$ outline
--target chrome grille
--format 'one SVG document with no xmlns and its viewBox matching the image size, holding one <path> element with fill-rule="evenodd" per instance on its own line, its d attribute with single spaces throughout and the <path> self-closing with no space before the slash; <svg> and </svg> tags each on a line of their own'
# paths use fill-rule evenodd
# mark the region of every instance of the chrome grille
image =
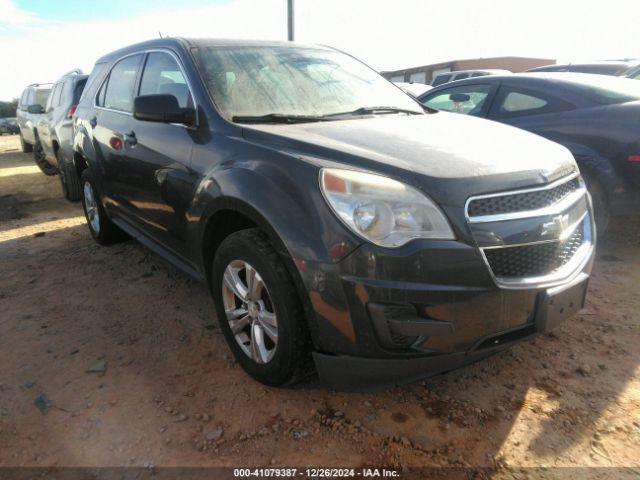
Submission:
<svg viewBox="0 0 640 480">
<path fill-rule="evenodd" d="M 577 176 L 573 179 L 549 189 L 545 189 L 526 192 L 484 197 L 471 200 L 468 205 L 467 210 L 468 217 L 476 217 L 519 212 L 541 209 L 555 204 L 580 187 L 580 182 Z"/>
<path fill-rule="evenodd" d="M 584 221 L 574 231 L 566 240 L 518 246 L 484 249 L 485 256 L 493 273 L 496 277 L 536 277 L 550 274 L 557 270 L 570 261 L 584 241 Z"/>
</svg>

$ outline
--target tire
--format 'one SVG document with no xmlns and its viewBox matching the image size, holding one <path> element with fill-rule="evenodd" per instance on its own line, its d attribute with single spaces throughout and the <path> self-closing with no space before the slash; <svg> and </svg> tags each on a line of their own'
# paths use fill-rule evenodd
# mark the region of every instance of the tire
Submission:
<svg viewBox="0 0 640 480">
<path fill-rule="evenodd" d="M 71 202 L 79 201 L 81 196 L 80 181 L 73 162 L 66 160 L 59 149 L 57 150 L 56 155 L 60 180 L 64 197 Z"/>
<path fill-rule="evenodd" d="M 21 150 L 24 153 L 31 153 L 33 150 L 33 146 L 25 141 L 22 135 L 22 133 L 19 133 L 19 135 Z"/>
<path fill-rule="evenodd" d="M 292 280 L 283 262 L 263 233 L 256 229 L 249 229 L 233 233 L 224 240 L 217 250 L 214 258 L 210 285 L 221 329 L 229 346 L 238 362 L 249 375 L 261 383 L 271 386 L 282 386 L 294 384 L 311 371 L 310 344 L 303 309 Z M 228 278 L 247 282 L 247 265 L 256 271 L 255 295 L 247 304 L 233 293 L 229 285 L 235 282 L 225 282 L 225 271 Z M 263 338 L 262 348 L 251 348 L 257 338 Z M 225 306 L 233 312 L 234 321 L 226 312 Z M 273 341 L 274 322 L 277 342 Z M 232 321 L 236 329 L 237 335 L 232 332 Z M 245 292 L 248 284 L 242 283 Z M 261 280 L 263 287 L 259 287 Z"/>
<path fill-rule="evenodd" d="M 124 232 L 109 219 L 103 206 L 100 197 L 95 181 L 89 169 L 85 169 L 82 173 L 81 178 L 82 194 L 81 196 L 83 209 L 91 235 L 98 244 L 105 245 L 116 243 L 128 239 L 128 235 Z M 91 201 L 88 197 L 91 197 Z"/>
<path fill-rule="evenodd" d="M 50 176 L 56 175 L 58 172 L 57 168 L 50 164 L 47 160 L 41 143 L 39 139 L 36 134 L 35 138 L 35 142 L 33 146 L 33 151 L 34 159 L 36 164 L 45 175 Z"/>
<path fill-rule="evenodd" d="M 605 236 L 610 220 L 611 215 L 608 200 L 601 185 L 598 181 L 586 178 L 587 189 L 591 195 L 594 211 L 594 219 L 596 227 L 596 233 L 598 238 L 602 238 Z"/>
</svg>

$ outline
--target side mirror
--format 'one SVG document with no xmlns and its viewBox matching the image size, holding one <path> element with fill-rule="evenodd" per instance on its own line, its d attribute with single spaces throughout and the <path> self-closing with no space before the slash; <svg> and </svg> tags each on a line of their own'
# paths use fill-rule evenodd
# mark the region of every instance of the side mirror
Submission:
<svg viewBox="0 0 640 480">
<path fill-rule="evenodd" d="M 39 104 L 32 104 L 34 105 L 29 105 L 27 109 L 28 113 L 35 114 L 39 114 L 44 113 L 44 111 L 43 107 Z"/>
<path fill-rule="evenodd" d="M 188 124 L 192 123 L 195 117 L 195 110 L 191 108 L 180 108 L 177 98 L 173 95 L 167 94 L 155 94 L 153 95 L 147 95 L 139 96 L 134 98 L 133 113 L 134 118 L 144 121 L 168 123 L 181 123 Z"/>
<path fill-rule="evenodd" d="M 454 102 L 466 102 L 470 100 L 470 95 L 461 93 L 454 93 L 449 95 L 449 99 Z"/>
</svg>

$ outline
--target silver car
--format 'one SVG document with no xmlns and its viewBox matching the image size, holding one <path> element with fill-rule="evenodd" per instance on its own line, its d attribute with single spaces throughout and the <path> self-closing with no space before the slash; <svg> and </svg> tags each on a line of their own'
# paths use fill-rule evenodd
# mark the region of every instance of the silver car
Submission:
<svg viewBox="0 0 640 480">
<path fill-rule="evenodd" d="M 31 84 L 25 88 L 18 103 L 16 117 L 20 132 L 19 131 L 21 147 L 23 152 L 32 152 L 36 137 L 36 124 L 44 110 L 51 88 L 51 84 Z"/>
</svg>

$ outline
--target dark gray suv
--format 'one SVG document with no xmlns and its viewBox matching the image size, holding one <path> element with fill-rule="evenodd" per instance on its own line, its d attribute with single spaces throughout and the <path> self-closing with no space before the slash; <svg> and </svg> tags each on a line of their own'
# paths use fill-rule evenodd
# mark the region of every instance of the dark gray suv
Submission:
<svg viewBox="0 0 640 480">
<path fill-rule="evenodd" d="M 72 70 L 64 75 L 54 84 L 44 109 L 44 113 L 40 116 L 36 124 L 36 136 L 34 146 L 34 155 L 38 164 L 46 175 L 59 173 L 64 196 L 71 201 L 76 201 L 80 199 L 79 179 L 73 164 L 73 151 L 72 146 L 73 124 L 72 118 L 89 75 L 82 74 L 81 70 Z"/>
<path fill-rule="evenodd" d="M 44 107 L 47 101 L 51 88 L 51 84 L 31 84 L 25 88 L 19 100 L 17 107 L 16 119 L 20 130 L 20 140 L 22 152 L 32 152 L 36 137 L 36 124 L 40 116 L 44 111 Z"/>
<path fill-rule="evenodd" d="M 522 130 L 489 121 L 427 109 L 370 68 L 346 54 L 327 47 L 291 43 L 218 40 L 157 39 L 117 51 L 98 59 L 76 111 L 74 163 L 81 177 L 83 205 L 91 235 L 102 245 L 131 235 L 193 277 L 209 284 L 221 329 L 236 359 L 251 376 L 269 385 L 283 385 L 300 379 L 313 363 L 325 383 L 344 388 L 393 384 L 448 370 L 482 358 L 534 334 L 548 331 L 582 307 L 595 250 L 591 201 L 571 153 L 562 146 Z"/>
</svg>

